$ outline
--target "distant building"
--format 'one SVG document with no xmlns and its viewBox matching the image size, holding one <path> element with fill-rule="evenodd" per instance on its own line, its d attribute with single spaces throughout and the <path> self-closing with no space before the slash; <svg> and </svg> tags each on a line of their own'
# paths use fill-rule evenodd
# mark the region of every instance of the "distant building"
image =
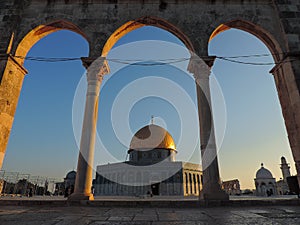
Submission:
<svg viewBox="0 0 300 225">
<path fill-rule="evenodd" d="M 280 168 L 282 172 L 283 177 L 283 181 L 284 179 L 286 182 L 287 177 L 290 177 L 291 176 L 290 171 L 290 165 L 289 167 L 286 161 L 285 157 L 282 156 L 281 159 L 281 166 Z"/>
<path fill-rule="evenodd" d="M 284 181 L 281 177 L 280 180 L 276 182 L 276 185 L 277 193 L 280 195 L 288 194 L 289 190 L 289 188 L 287 183 L 288 182 Z"/>
<path fill-rule="evenodd" d="M 38 184 L 34 184 L 26 179 L 21 179 L 16 182 L 8 182 L 4 180 L 0 180 L 0 194 L 4 194 L 19 195 L 28 196 L 30 192 L 31 193 L 34 195 L 43 195 L 48 193 L 48 184 L 47 186 L 45 182 L 45 186 L 39 186 Z"/>
<path fill-rule="evenodd" d="M 127 196 L 141 196 L 149 194 L 165 196 L 184 196 L 199 195 L 202 188 L 202 173 L 200 165 L 197 164 L 175 161 L 175 157 L 177 152 L 173 138 L 165 129 L 157 125 L 151 124 L 140 129 L 132 138 L 128 152 L 129 156 L 129 161 L 97 166 L 96 178 L 93 182 L 94 196 L 114 195 Z"/>
<path fill-rule="evenodd" d="M 255 180 L 254 178 L 256 190 L 256 195 L 261 196 L 275 195 L 277 194 L 281 195 L 288 194 L 290 191 L 289 184 L 288 186 L 288 181 L 291 176 L 290 171 L 290 167 L 286 161 L 285 157 L 281 156 L 281 161 L 280 168 L 283 176 L 279 181 L 275 182 L 275 178 L 273 178 L 272 173 L 267 169 L 263 167 L 263 164 L 261 164 L 261 168 L 257 171 L 256 176 Z"/>
<path fill-rule="evenodd" d="M 241 193 L 239 180 L 237 179 L 233 179 L 235 180 L 223 181 L 222 184 L 222 189 L 229 195 L 240 195 Z"/>
<path fill-rule="evenodd" d="M 72 193 L 73 193 L 75 185 L 76 176 L 76 172 L 75 171 L 71 171 L 67 173 L 66 177 L 65 177 L 63 182 L 59 182 L 55 183 L 55 195 L 63 195 L 67 196 Z"/>
<path fill-rule="evenodd" d="M 285 194 L 289 193 L 289 187 L 287 182 L 287 178 L 291 176 L 290 172 L 290 168 L 286 161 L 285 157 L 281 157 L 281 165 L 280 170 L 281 168 L 283 178 L 276 182 L 276 186 L 278 194 L 282 195 Z"/>
<path fill-rule="evenodd" d="M 289 189 L 289 192 L 299 195 L 297 196 L 300 197 L 299 183 L 298 182 L 297 176 L 289 176 L 291 177 L 287 177 L 287 181 Z"/>
<path fill-rule="evenodd" d="M 272 174 L 268 169 L 264 168 L 263 163 L 261 163 L 261 168 L 257 171 L 256 176 L 256 178 L 254 179 L 256 190 L 256 192 L 255 192 L 257 196 L 266 196 L 275 195 L 277 194 L 276 185 L 275 179 Z"/>
</svg>

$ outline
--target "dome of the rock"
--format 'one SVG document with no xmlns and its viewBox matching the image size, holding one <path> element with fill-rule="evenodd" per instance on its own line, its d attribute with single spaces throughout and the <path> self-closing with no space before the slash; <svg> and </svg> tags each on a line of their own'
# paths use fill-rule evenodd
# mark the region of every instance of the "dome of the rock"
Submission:
<svg viewBox="0 0 300 225">
<path fill-rule="evenodd" d="M 159 148 L 162 149 L 166 149 L 175 150 L 176 148 L 175 143 L 171 135 L 163 128 L 159 126 L 152 124 L 144 127 L 137 131 L 133 138 L 132 139 L 130 145 L 130 149 L 139 150 L 147 150 Z"/>
</svg>

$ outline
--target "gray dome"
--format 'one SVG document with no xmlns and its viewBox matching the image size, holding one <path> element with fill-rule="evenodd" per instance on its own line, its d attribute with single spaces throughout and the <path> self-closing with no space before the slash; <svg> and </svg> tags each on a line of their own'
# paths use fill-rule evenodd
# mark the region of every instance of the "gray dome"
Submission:
<svg viewBox="0 0 300 225">
<path fill-rule="evenodd" d="M 261 164 L 261 168 L 256 172 L 256 179 L 263 178 L 261 179 L 266 179 L 273 178 L 272 173 L 267 169 L 263 167 L 263 164 Z"/>
<path fill-rule="evenodd" d="M 76 172 L 74 171 L 70 171 L 68 174 L 67 172 L 66 179 L 75 179 L 76 177 Z"/>
</svg>

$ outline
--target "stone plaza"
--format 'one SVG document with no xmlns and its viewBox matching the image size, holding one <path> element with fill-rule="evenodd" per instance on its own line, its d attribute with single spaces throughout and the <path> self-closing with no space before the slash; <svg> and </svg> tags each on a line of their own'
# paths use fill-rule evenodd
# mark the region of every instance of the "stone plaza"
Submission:
<svg viewBox="0 0 300 225">
<path fill-rule="evenodd" d="M 222 190 L 219 182 L 220 178 L 211 105 L 209 80 L 211 71 L 216 57 L 208 55 L 208 43 L 221 32 L 233 28 L 242 30 L 254 35 L 262 41 L 270 51 L 273 56 L 275 67 L 269 72 L 273 74 L 279 98 L 291 149 L 296 166 L 298 181 L 300 181 L 300 90 L 300 77 L 299 54 L 300 49 L 299 28 L 299 17 L 300 4 L 299 0 L 290 1 L 286 0 L 235 0 L 227 1 L 219 0 L 195 1 L 159 0 L 135 1 L 73 0 L 51 0 L 45 1 L 30 0 L 26 1 L 0 1 L 0 28 L 1 32 L 0 45 L 0 53 L 2 57 L 0 64 L 0 132 L 0 169 L 4 158 L 24 77 L 28 72 L 24 66 L 24 62 L 29 51 L 40 39 L 56 31 L 63 30 L 73 31 L 88 40 L 90 51 L 88 57 L 81 58 L 83 65 L 87 71 L 87 95 L 84 113 L 82 135 L 77 167 L 77 174 L 74 193 L 70 196 L 71 200 L 79 201 L 94 198 L 92 191 L 92 166 L 94 158 L 94 150 L 98 110 L 99 93 L 103 77 L 110 72 L 106 56 L 118 40 L 129 32 L 144 26 L 155 26 L 171 33 L 180 39 L 190 53 L 189 64 L 187 70 L 195 78 L 195 88 L 197 95 L 203 176 L 202 198 L 212 200 L 229 198 Z M 204 155 L 210 155 L 209 160 L 204 160 Z"/>
<path fill-rule="evenodd" d="M 294 195 L 287 195 L 283 196 L 264 197 L 252 196 L 231 196 L 229 201 L 206 201 L 200 200 L 195 196 L 186 197 L 172 196 L 157 196 L 142 199 L 130 196 L 118 196 L 118 198 L 111 196 L 96 197 L 94 201 L 83 201 L 79 202 L 69 201 L 61 196 L 36 196 L 32 197 L 6 196 L 0 197 L 0 224 L 3 225 L 30 225 L 50 225 L 84 224 L 88 225 L 131 224 L 171 225 L 196 224 L 286 224 L 291 225 L 300 223 L 300 200 Z"/>
<path fill-rule="evenodd" d="M 181 225 L 185 224 L 189 225 L 216 224 L 214 225 L 223 224 L 285 224 L 289 225 L 294 224 L 300 224 L 300 206 L 280 206 L 276 205 L 267 207 L 262 206 L 242 207 L 222 207 L 207 208 L 203 207 L 197 208 L 155 208 L 143 207 L 139 208 L 117 207 L 88 207 L 76 206 L 64 207 L 60 206 L 56 207 L 46 206 L 1 206 L 0 211 L 0 224 L 3 225 L 30 225 L 65 225 L 69 224 L 84 225 L 110 225 L 117 224 L 124 225 L 129 224 L 150 225 Z"/>
</svg>

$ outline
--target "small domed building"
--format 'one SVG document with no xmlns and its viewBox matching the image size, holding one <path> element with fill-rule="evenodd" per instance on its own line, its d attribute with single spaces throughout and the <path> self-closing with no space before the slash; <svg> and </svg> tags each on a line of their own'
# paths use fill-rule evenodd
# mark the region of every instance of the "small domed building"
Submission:
<svg viewBox="0 0 300 225">
<path fill-rule="evenodd" d="M 200 165 L 186 162 L 175 161 L 177 152 L 175 143 L 171 135 L 163 128 L 154 124 L 150 124 L 142 128 L 136 132 L 132 139 L 128 150 L 129 160 L 124 162 L 102 165 L 97 166 L 97 170 L 96 177 L 93 182 L 94 196 L 101 196 L 111 195 L 118 196 L 143 196 L 148 194 L 164 196 L 180 196 L 199 195 L 202 188 L 202 174 Z"/>
<path fill-rule="evenodd" d="M 66 175 L 63 182 L 59 182 L 55 183 L 55 195 L 66 195 L 66 191 L 71 192 L 69 193 L 73 192 L 75 184 L 76 176 L 76 171 L 72 170 L 74 171 L 69 171 Z"/>
<path fill-rule="evenodd" d="M 66 176 L 66 178 L 64 178 L 65 186 L 65 188 L 69 188 L 74 189 L 76 177 L 76 171 L 73 170 L 73 171 L 68 172 Z"/>
<path fill-rule="evenodd" d="M 276 183 L 275 179 L 272 174 L 268 169 L 264 168 L 263 163 L 261 163 L 261 167 L 256 173 L 256 178 L 254 179 L 256 190 L 256 195 L 258 196 L 262 196 L 277 195 L 276 187 Z"/>
</svg>

